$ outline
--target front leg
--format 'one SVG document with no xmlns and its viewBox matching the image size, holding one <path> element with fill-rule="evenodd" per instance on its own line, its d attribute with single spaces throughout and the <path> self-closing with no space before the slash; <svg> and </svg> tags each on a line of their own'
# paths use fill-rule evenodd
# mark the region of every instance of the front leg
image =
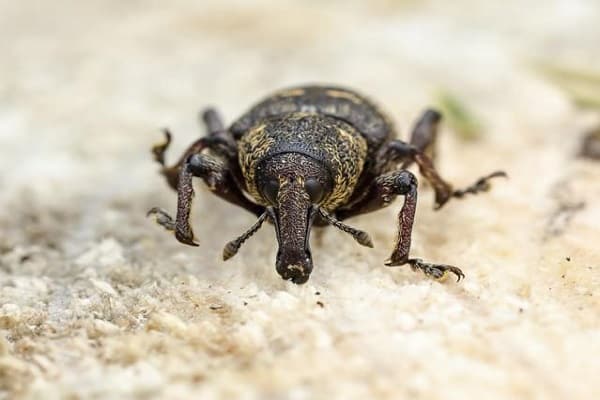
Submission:
<svg viewBox="0 0 600 400">
<path fill-rule="evenodd" d="M 410 172 L 405 170 L 400 170 L 379 176 L 370 186 L 367 196 L 351 209 L 338 211 L 337 218 L 344 219 L 356 215 L 373 211 L 387 206 L 399 195 L 404 196 L 404 203 L 398 217 L 398 234 L 392 254 L 384 264 L 388 266 L 397 266 L 408 264 L 414 269 L 419 269 L 427 275 L 437 279 L 442 277 L 448 272 L 454 273 L 459 280 L 465 276 L 459 268 L 450 265 L 429 263 L 417 258 L 409 258 L 412 230 L 416 210 L 418 185 L 416 177 Z"/>
<path fill-rule="evenodd" d="M 230 171 L 223 163 L 208 155 L 202 154 L 194 154 L 185 161 L 179 171 L 177 187 L 177 213 L 175 221 L 169 216 L 167 212 L 159 208 L 152 208 L 147 214 L 156 216 L 156 221 L 166 229 L 174 232 L 178 241 L 193 246 L 197 246 L 192 228 L 189 223 L 192 201 L 195 193 L 193 188 L 192 177 L 198 177 L 202 178 L 210 190 L 216 195 L 233 204 L 240 206 L 258 216 L 264 212 L 264 208 L 248 200 L 236 184 Z"/>
</svg>

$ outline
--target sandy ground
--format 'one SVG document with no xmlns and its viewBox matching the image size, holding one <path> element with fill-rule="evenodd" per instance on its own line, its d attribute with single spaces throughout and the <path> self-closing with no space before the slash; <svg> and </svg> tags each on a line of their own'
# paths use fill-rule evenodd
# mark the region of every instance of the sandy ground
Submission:
<svg viewBox="0 0 600 400">
<path fill-rule="evenodd" d="M 582 134 L 600 121 L 597 112 L 578 110 L 561 90 L 535 70 L 539 61 L 599 66 L 600 7 L 596 1 L 482 2 L 393 2 L 224 2 L 6 1 L 0 2 L 0 399 L 204 398 L 281 399 L 337 398 L 500 399 L 599 399 L 600 391 L 600 164 L 574 158 Z M 150 157 L 149 147 L 160 139 L 159 128 L 168 125 L 176 135 L 170 160 L 198 135 L 196 111 L 209 104 L 218 105 L 229 121 L 274 88 L 308 82 L 330 82 L 357 88 L 377 99 L 393 116 L 403 135 L 440 88 L 460 96 L 485 127 L 479 142 L 464 142 L 450 129 L 442 130 L 439 167 L 450 181 L 465 185 L 483 173 L 503 168 L 511 175 L 508 181 L 498 181 L 490 193 L 449 204 L 441 211 L 432 211 L 432 192 L 423 187 L 414 235 L 414 255 L 461 266 L 468 277 L 462 282 L 435 282 L 407 268 L 384 268 L 395 233 L 394 218 L 401 204 L 351 221 L 374 236 L 375 249 L 365 249 L 332 228 L 314 236 L 312 245 L 316 268 L 308 284 L 299 287 L 281 280 L 274 270 L 275 239 L 271 228 L 263 229 L 229 263 L 220 262 L 222 246 L 254 223 L 251 215 L 215 199 L 198 185 L 194 224 L 201 247 L 185 248 L 144 216 L 152 205 L 174 210 L 175 195 L 167 189 Z"/>
</svg>

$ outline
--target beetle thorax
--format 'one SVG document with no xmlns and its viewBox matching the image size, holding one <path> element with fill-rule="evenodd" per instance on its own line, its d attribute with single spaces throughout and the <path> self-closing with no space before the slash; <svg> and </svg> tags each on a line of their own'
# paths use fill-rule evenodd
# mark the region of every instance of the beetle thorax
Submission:
<svg viewBox="0 0 600 400">
<path fill-rule="evenodd" d="M 317 175 L 322 177 L 326 175 L 331 183 L 328 194 L 321 202 L 321 206 L 328 210 L 332 210 L 347 201 L 351 195 L 363 169 L 367 151 L 366 141 L 352 126 L 340 120 L 319 114 L 294 113 L 273 118 L 260 122 L 241 137 L 239 148 L 239 161 L 248 192 L 261 205 L 270 205 L 261 190 L 259 175 L 267 172 L 271 178 L 277 168 L 282 175 L 296 173 L 299 179 L 305 178 L 317 169 L 322 169 Z M 264 170 L 268 167 L 269 171 Z"/>
</svg>

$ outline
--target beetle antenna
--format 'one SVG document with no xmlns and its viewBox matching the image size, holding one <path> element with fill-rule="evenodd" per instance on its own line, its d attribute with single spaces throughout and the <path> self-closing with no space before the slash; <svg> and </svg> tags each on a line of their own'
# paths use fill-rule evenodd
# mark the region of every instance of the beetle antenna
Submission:
<svg viewBox="0 0 600 400">
<path fill-rule="evenodd" d="M 225 261 L 229 259 L 235 255 L 238 251 L 243 243 L 255 233 L 259 230 L 265 220 L 268 216 L 268 212 L 266 211 L 260 215 L 257 221 L 245 232 L 242 235 L 226 244 L 223 250 L 223 260 Z"/>
<path fill-rule="evenodd" d="M 322 218 L 326 220 L 329 224 L 353 236 L 354 239 L 360 244 L 364 246 L 372 248 L 373 244 L 370 236 L 367 232 L 354 228 L 343 223 L 331 215 L 321 207 L 319 207 L 318 211 Z"/>
</svg>

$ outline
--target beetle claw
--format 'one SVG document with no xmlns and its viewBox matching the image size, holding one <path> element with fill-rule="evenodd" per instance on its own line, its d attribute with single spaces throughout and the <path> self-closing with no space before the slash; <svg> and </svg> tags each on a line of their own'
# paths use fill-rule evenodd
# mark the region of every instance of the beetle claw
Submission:
<svg viewBox="0 0 600 400">
<path fill-rule="evenodd" d="M 146 216 L 149 217 L 153 216 L 156 223 L 160 225 L 164 228 L 169 231 L 175 231 L 175 223 L 172 217 L 163 209 L 159 207 L 153 207 L 147 212 Z"/>
<path fill-rule="evenodd" d="M 466 277 L 460 268 L 451 265 L 443 264 L 436 264 L 425 262 L 421 259 L 415 258 L 417 259 L 409 259 L 407 262 L 413 270 L 421 270 L 424 274 L 433 278 L 437 280 L 442 280 L 449 271 L 457 276 L 457 282 Z"/>
<path fill-rule="evenodd" d="M 166 128 L 164 128 L 163 133 L 165 137 L 164 142 L 152 146 L 152 151 L 154 160 L 163 166 L 165 166 L 165 160 L 164 155 L 171 142 L 172 138 L 170 131 Z"/>
<path fill-rule="evenodd" d="M 185 233 L 181 232 L 178 230 L 176 230 L 175 235 L 176 239 L 180 242 L 194 247 L 198 247 L 199 243 L 196 242 L 192 233 Z"/>
<path fill-rule="evenodd" d="M 175 232 L 175 236 L 178 241 L 184 244 L 196 247 L 200 245 L 194 240 L 193 232 L 185 232 L 178 229 L 176 223 L 172 217 L 163 209 L 159 207 L 152 207 L 147 213 L 147 217 L 154 216 L 156 223 L 160 225 L 167 230 L 171 232 Z"/>
<path fill-rule="evenodd" d="M 464 189 L 460 190 L 456 190 L 452 192 L 452 197 L 461 198 L 468 194 L 475 194 L 488 191 L 491 187 L 490 180 L 497 177 L 509 178 L 505 171 L 496 171 L 492 173 L 478 179 L 475 183 L 468 187 Z M 442 206 L 440 205 L 438 208 Z"/>
<path fill-rule="evenodd" d="M 409 264 L 413 270 L 421 270 L 424 274 L 437 280 L 442 280 L 446 277 L 448 272 L 455 274 L 457 277 L 457 282 L 465 278 L 465 275 L 460 268 L 451 265 L 443 264 L 436 264 L 425 262 L 422 259 L 416 258 L 403 261 L 394 260 L 394 256 L 391 257 L 383 263 L 387 266 L 398 266 L 406 264 Z"/>
</svg>

